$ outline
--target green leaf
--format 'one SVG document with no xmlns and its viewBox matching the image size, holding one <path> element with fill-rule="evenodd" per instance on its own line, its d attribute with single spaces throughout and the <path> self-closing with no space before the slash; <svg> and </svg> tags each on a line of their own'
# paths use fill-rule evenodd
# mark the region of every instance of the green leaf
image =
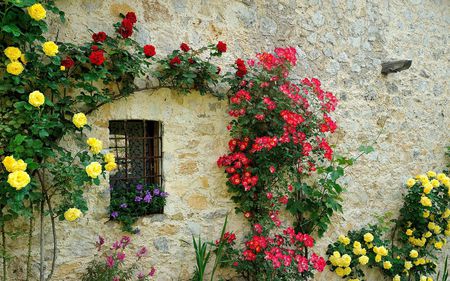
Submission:
<svg viewBox="0 0 450 281">
<path fill-rule="evenodd" d="M 372 152 L 374 152 L 374 148 L 371 146 L 366 146 L 362 145 L 359 147 L 359 151 L 363 153 L 368 154 Z"/>
<path fill-rule="evenodd" d="M 22 33 L 20 29 L 15 25 L 9 24 L 11 25 L 4 25 L 2 28 L 2 30 L 8 33 L 14 34 L 12 35 L 15 37 L 19 37 Z"/>
</svg>

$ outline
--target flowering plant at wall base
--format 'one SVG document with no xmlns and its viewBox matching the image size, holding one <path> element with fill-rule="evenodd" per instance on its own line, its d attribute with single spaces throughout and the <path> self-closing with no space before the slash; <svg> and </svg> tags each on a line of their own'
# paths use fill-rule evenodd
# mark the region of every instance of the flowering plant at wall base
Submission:
<svg viewBox="0 0 450 281">
<path fill-rule="evenodd" d="M 216 45 L 212 44 L 202 48 L 195 50 L 190 47 L 186 43 L 182 43 L 179 50 L 175 50 L 165 58 L 158 61 L 158 66 L 154 74 L 159 79 L 162 86 L 174 87 L 186 95 L 192 90 L 198 90 L 201 95 L 210 93 L 219 97 L 224 98 L 213 89 L 219 81 L 221 68 L 210 62 L 213 57 L 220 57 L 226 50 L 226 43 L 219 41 Z M 207 58 L 203 59 L 206 54 Z"/>
<path fill-rule="evenodd" d="M 427 174 L 419 175 L 415 178 L 410 178 L 406 184 L 408 191 L 404 199 L 404 203 L 398 219 L 394 220 L 395 226 L 392 230 L 374 224 L 356 231 L 350 231 L 347 236 L 341 235 L 337 242 L 329 245 L 327 252 L 329 256 L 328 263 L 333 271 L 339 276 L 351 280 L 364 280 L 363 266 L 379 269 L 387 277 L 394 281 L 418 280 L 423 281 L 431 281 L 436 272 L 436 259 L 435 252 L 441 250 L 447 242 L 446 237 L 450 237 L 450 178 L 443 173 L 437 174 L 430 170 Z"/>
<path fill-rule="evenodd" d="M 162 191 L 157 185 L 148 185 L 138 184 L 135 186 L 124 187 L 123 190 L 117 190 L 111 194 L 110 211 L 110 215 L 112 219 L 122 223 L 122 228 L 124 231 L 136 233 L 139 229 L 133 229 L 133 225 L 139 217 L 150 214 L 161 213 L 166 203 L 167 192 Z M 116 187 L 112 186 L 111 189 L 119 189 L 122 187 Z"/>
<path fill-rule="evenodd" d="M 255 60 L 251 59 L 246 62 L 241 59 L 236 60 L 236 73 L 227 73 L 226 80 L 231 85 L 230 94 L 229 116 L 235 117 L 228 126 L 232 139 L 228 142 L 229 153 L 217 159 L 218 166 L 224 168 L 228 178 L 227 186 L 233 195 L 232 199 L 238 204 L 236 210 L 241 213 L 253 223 L 270 224 L 274 226 L 280 226 L 279 212 L 286 207 L 296 218 L 296 229 L 305 233 L 311 233 L 317 229 L 320 236 L 327 228 L 333 213 L 341 210 L 340 195 L 343 189 L 336 181 L 344 175 L 344 169 L 339 165 L 352 163 L 351 161 L 341 157 L 339 162 L 332 157 L 334 153 L 328 141 L 328 136 L 336 131 L 337 125 L 330 115 L 337 107 L 337 99 L 333 94 L 322 89 L 321 82 L 315 78 L 310 79 L 306 78 L 299 83 L 289 77 L 289 72 L 297 63 L 296 48 L 276 48 L 273 53 L 258 53 Z M 311 186 L 305 182 L 315 182 Z"/>
<path fill-rule="evenodd" d="M 110 247 L 105 247 L 105 239 L 100 235 L 95 243 L 98 253 L 91 262 L 90 261 L 81 279 L 83 281 L 132 281 L 137 280 L 141 281 L 152 280 L 156 272 L 156 268 L 152 267 L 143 271 L 141 267 L 142 261 L 140 260 L 147 256 L 148 252 L 147 247 L 140 247 L 135 253 L 131 252 L 130 248 L 132 248 L 131 242 L 131 238 L 127 236 L 123 236 L 120 240 L 116 240 Z M 133 258 L 133 262 L 129 260 Z"/>
<path fill-rule="evenodd" d="M 226 241 L 223 259 L 222 266 L 232 266 L 245 280 L 310 280 L 314 275 L 315 270 L 321 272 L 327 264 L 324 258 L 319 256 L 311 251 L 314 244 L 314 240 L 310 235 L 297 232 L 291 227 L 286 228 L 279 233 L 269 234 L 261 226 L 257 224 L 252 232 L 247 236 L 244 249 L 239 249 L 235 243 L 235 234 L 226 232 L 221 241 Z"/>
</svg>

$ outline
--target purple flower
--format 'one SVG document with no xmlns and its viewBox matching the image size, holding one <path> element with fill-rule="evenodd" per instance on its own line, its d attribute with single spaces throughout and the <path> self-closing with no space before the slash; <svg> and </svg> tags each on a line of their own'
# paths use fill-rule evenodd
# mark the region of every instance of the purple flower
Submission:
<svg viewBox="0 0 450 281">
<path fill-rule="evenodd" d="M 125 248 L 131 241 L 130 237 L 128 236 L 123 236 L 121 240 L 122 247 Z"/>
<path fill-rule="evenodd" d="M 155 267 L 152 266 L 152 267 L 149 273 L 149 277 L 150 275 L 151 277 L 154 276 L 154 275 L 156 271 Z"/>
<path fill-rule="evenodd" d="M 112 246 L 111 248 L 115 250 L 116 250 L 122 247 L 121 242 L 119 241 L 115 241 Z"/>
<path fill-rule="evenodd" d="M 121 252 L 117 253 L 117 259 L 122 262 L 124 261 L 125 257 L 125 253 L 124 252 Z"/>
<path fill-rule="evenodd" d="M 154 189 L 154 191 L 153 191 L 155 196 L 159 196 L 161 192 L 160 191 L 159 189 Z"/>
<path fill-rule="evenodd" d="M 126 203 L 122 203 L 120 206 L 120 208 L 127 208 L 127 204 Z"/>
<path fill-rule="evenodd" d="M 159 195 L 162 197 L 167 197 L 169 194 L 167 192 L 163 192 Z"/>
<path fill-rule="evenodd" d="M 139 259 L 144 256 L 148 253 L 148 251 L 146 247 L 141 247 L 143 248 L 140 248 L 138 252 L 137 251 L 136 255 L 138 258 Z"/>
<path fill-rule="evenodd" d="M 113 211 L 111 214 L 111 217 L 115 219 L 116 218 L 120 215 L 119 214 L 117 211 Z"/>
<path fill-rule="evenodd" d="M 145 197 L 144 196 L 144 200 L 146 203 L 150 203 L 152 199 L 152 197 L 149 191 L 147 191 Z"/>
<path fill-rule="evenodd" d="M 103 237 L 99 235 L 95 244 L 96 244 L 97 250 L 100 251 L 102 246 L 103 246 L 105 241 Z"/>
<path fill-rule="evenodd" d="M 143 189 L 143 185 L 141 184 L 137 184 L 136 186 L 136 190 L 139 191 L 141 191 Z"/>
<path fill-rule="evenodd" d="M 143 272 L 139 272 L 137 275 L 137 277 L 140 281 L 141 280 L 145 278 L 145 276 Z"/>
<path fill-rule="evenodd" d="M 114 258 L 112 256 L 108 256 L 106 259 L 106 264 L 109 268 L 113 268 L 115 263 Z"/>
<path fill-rule="evenodd" d="M 139 196 L 136 196 L 135 198 L 135 202 L 141 202 L 143 198 Z"/>
</svg>

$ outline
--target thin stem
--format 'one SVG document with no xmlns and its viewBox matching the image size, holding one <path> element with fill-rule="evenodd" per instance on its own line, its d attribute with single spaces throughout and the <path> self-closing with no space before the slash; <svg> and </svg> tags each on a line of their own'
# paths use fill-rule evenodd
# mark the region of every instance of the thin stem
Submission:
<svg viewBox="0 0 450 281">
<path fill-rule="evenodd" d="M 1 224 L 2 243 L 2 250 L 3 268 L 3 280 L 6 281 L 7 279 L 7 272 L 6 253 L 6 239 L 4 226 L 5 224 L 4 220 Z M 1 206 L 0 215 L 3 216 L 3 206 Z"/>
<path fill-rule="evenodd" d="M 26 281 L 29 281 L 29 279 L 31 272 L 31 256 L 32 242 L 33 224 L 33 211 L 32 202 L 30 205 L 30 208 L 32 212 L 32 214 L 29 220 L 29 224 L 28 243 L 27 264 L 26 279 Z"/>
<path fill-rule="evenodd" d="M 40 281 L 44 281 L 45 279 L 44 257 L 44 211 L 44 207 L 45 201 L 42 199 L 40 203 L 40 263 L 39 267 L 40 275 Z"/>
<path fill-rule="evenodd" d="M 44 194 L 45 200 L 46 200 L 50 215 L 51 224 L 52 230 L 53 246 L 52 257 L 51 269 L 49 275 L 48 275 L 46 280 L 49 281 L 51 278 L 54 272 L 57 254 L 57 239 L 56 235 L 55 218 L 52 207 L 50 198 L 49 197 L 47 191 Z"/>
</svg>

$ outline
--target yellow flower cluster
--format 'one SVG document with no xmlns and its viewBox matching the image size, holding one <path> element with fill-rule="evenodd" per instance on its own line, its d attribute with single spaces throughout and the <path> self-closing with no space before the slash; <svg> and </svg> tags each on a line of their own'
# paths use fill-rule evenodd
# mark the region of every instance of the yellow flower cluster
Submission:
<svg viewBox="0 0 450 281">
<path fill-rule="evenodd" d="M 39 107 L 45 103 L 45 96 L 39 91 L 33 91 L 33 92 L 29 94 L 29 100 L 28 100 L 31 105 L 35 107 Z"/>
<path fill-rule="evenodd" d="M 107 164 L 105 166 L 105 170 L 109 171 L 113 171 L 113 170 L 117 169 L 117 165 L 115 161 L 115 157 L 114 154 L 110 153 L 108 153 L 104 155 L 104 160 Z"/>
<path fill-rule="evenodd" d="M 356 255 L 366 255 L 366 249 L 361 247 L 363 246 L 361 244 L 359 241 L 355 241 L 353 244 L 353 253 Z"/>
<path fill-rule="evenodd" d="M 341 255 L 338 251 L 334 251 L 332 256 L 329 257 L 329 260 L 333 266 L 336 266 L 335 272 L 338 276 L 343 277 L 349 275 L 352 271 L 350 267 L 349 268 L 352 259 L 351 258 L 348 254 Z"/>
<path fill-rule="evenodd" d="M 19 61 L 19 57 L 21 59 L 23 63 L 27 63 L 25 61 L 25 57 L 22 53 L 19 48 L 9 46 L 11 47 L 7 47 L 4 51 L 5 56 L 11 61 L 8 63 L 6 68 L 7 72 L 13 75 L 19 75 L 23 72 L 24 68 L 23 64 Z"/>
<path fill-rule="evenodd" d="M 80 129 L 84 127 L 87 123 L 87 118 L 84 113 L 75 113 L 72 119 L 73 124 L 78 128 Z"/>
<path fill-rule="evenodd" d="M 379 262 L 383 259 L 381 258 L 388 255 L 388 251 L 384 246 L 380 246 L 380 247 L 375 246 L 374 248 L 373 246 L 373 252 L 376 254 L 375 259 L 376 262 Z"/>
<path fill-rule="evenodd" d="M 89 177 L 93 178 L 94 179 L 98 177 L 102 172 L 102 167 L 100 163 L 96 162 L 93 162 L 86 166 L 85 170 Z"/>
<path fill-rule="evenodd" d="M 13 156 L 7 156 L 3 159 L 2 163 L 7 171 L 11 174 L 8 175 L 8 181 L 7 179 L 8 184 L 13 187 L 17 190 L 20 190 L 26 186 L 30 183 L 31 179 L 27 172 L 25 172 L 27 165 L 22 159 L 16 160 L 15 160 Z"/>
<path fill-rule="evenodd" d="M 347 236 L 341 235 L 338 237 L 338 241 L 345 245 L 349 245 L 351 241 Z"/>
<path fill-rule="evenodd" d="M 102 149 L 102 142 L 99 140 L 95 138 L 87 138 L 89 139 L 85 142 L 90 146 L 90 151 L 94 154 L 99 154 Z"/>
<path fill-rule="evenodd" d="M 56 56 L 57 53 L 59 52 L 58 47 L 53 41 L 48 41 L 44 43 L 43 43 L 42 47 L 43 51 L 47 56 L 51 57 Z"/>
<path fill-rule="evenodd" d="M 431 277 L 421 276 L 420 279 L 420 281 L 433 281 L 433 278 Z"/>
<path fill-rule="evenodd" d="M 37 3 L 27 8 L 28 13 L 33 20 L 39 21 L 45 18 L 46 16 L 46 11 L 44 7 L 41 4 Z"/>
<path fill-rule="evenodd" d="M 79 209 L 75 208 L 70 208 L 64 213 L 64 217 L 66 220 L 71 222 L 74 221 L 79 218 L 82 214 L 82 213 Z"/>
</svg>

